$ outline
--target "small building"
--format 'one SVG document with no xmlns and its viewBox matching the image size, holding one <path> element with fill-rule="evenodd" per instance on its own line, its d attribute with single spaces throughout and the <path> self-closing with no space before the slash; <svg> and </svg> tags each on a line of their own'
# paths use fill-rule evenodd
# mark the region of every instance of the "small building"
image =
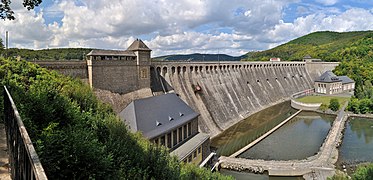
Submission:
<svg viewBox="0 0 373 180">
<path fill-rule="evenodd" d="M 313 58 L 309 55 L 307 55 L 303 57 L 303 61 L 306 62 L 322 62 L 322 60 L 321 59 Z"/>
<path fill-rule="evenodd" d="M 171 154 L 175 155 L 182 161 L 196 164 L 200 164 L 210 153 L 210 140 L 209 135 L 198 132 L 198 117 L 199 115 L 174 93 L 166 94 L 132 101 L 119 115 L 122 120 L 129 126 L 130 130 L 134 132 L 139 131 L 154 144 L 165 146 L 170 149 Z"/>
<path fill-rule="evenodd" d="M 272 58 L 270 58 L 270 62 L 280 62 L 282 60 L 280 58 L 274 57 Z"/>
<path fill-rule="evenodd" d="M 346 76 L 337 76 L 331 71 L 325 71 L 320 77 L 315 80 L 315 85 L 314 83 L 315 91 L 316 93 L 325 94 L 329 94 L 327 95 L 333 94 L 337 94 L 345 92 L 349 92 L 353 91 L 355 86 L 355 82 L 353 80 Z"/>
</svg>

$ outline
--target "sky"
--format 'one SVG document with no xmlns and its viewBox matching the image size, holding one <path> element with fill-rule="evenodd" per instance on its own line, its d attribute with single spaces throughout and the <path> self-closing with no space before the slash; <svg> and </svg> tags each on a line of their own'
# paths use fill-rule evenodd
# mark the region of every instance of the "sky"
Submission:
<svg viewBox="0 0 373 180">
<path fill-rule="evenodd" d="M 6 20 L 0 22 L 0 37 L 5 40 L 5 32 L 9 31 L 9 47 L 36 49 L 77 47 L 124 50 L 137 38 L 142 39 L 152 51 L 152 57 L 171 54 L 208 53 L 223 53 L 235 56 L 242 55 L 250 51 L 266 50 L 287 42 L 298 37 L 317 31 L 335 31 L 339 32 L 369 30 L 373 30 L 373 0 L 232 0 L 43 0 L 42 4 L 33 10 L 27 11 L 22 5 L 22 0 L 12 0 L 11 6 L 15 13 L 16 20 L 12 21 Z"/>
</svg>

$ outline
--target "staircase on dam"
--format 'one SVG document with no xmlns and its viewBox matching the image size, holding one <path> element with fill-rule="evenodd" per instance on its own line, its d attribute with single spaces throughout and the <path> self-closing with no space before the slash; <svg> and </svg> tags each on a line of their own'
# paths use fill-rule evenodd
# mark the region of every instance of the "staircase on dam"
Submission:
<svg viewBox="0 0 373 180">
<path fill-rule="evenodd" d="M 326 70 L 332 70 L 339 63 L 316 63 L 294 62 L 221 62 L 195 63 L 153 62 L 152 73 L 152 90 L 163 93 L 173 91 L 177 94 L 200 114 L 199 122 L 201 131 L 208 133 L 213 137 L 237 122 L 262 109 L 284 101 L 289 100 L 291 95 L 297 92 L 312 88 L 314 79 Z M 197 91 L 196 87 L 200 88 Z"/>
</svg>

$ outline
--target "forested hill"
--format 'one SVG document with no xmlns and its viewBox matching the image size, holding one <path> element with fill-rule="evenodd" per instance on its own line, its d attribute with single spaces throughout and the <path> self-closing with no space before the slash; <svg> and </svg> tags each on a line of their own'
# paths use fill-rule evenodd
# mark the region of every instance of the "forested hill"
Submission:
<svg viewBox="0 0 373 180">
<path fill-rule="evenodd" d="M 153 60 L 158 61 L 219 61 L 217 60 L 224 61 L 240 61 L 242 58 L 242 56 L 237 56 L 237 57 L 224 54 L 204 54 L 194 53 L 196 54 L 178 55 L 171 55 L 163 56 L 152 58 Z"/>
<path fill-rule="evenodd" d="M 325 61 L 341 61 L 341 53 L 347 48 L 353 46 L 354 43 L 364 38 L 373 34 L 373 31 L 365 31 L 345 32 L 341 33 L 337 32 L 323 31 L 325 32 L 315 32 L 298 38 L 269 50 L 257 52 L 251 52 L 245 55 L 247 56 L 246 60 L 253 61 L 268 61 L 272 57 L 278 57 L 282 60 L 289 61 L 298 61 L 302 60 L 304 56 L 309 55 L 313 58 L 317 58 L 321 59 Z"/>
<path fill-rule="evenodd" d="M 22 59 L 29 60 L 83 60 L 86 54 L 90 52 L 93 48 L 66 48 L 48 49 L 36 50 L 26 49 L 10 48 L 7 53 L 9 58 L 10 57 L 21 57 Z M 0 49 L 0 55 L 6 56 L 6 51 Z"/>
</svg>

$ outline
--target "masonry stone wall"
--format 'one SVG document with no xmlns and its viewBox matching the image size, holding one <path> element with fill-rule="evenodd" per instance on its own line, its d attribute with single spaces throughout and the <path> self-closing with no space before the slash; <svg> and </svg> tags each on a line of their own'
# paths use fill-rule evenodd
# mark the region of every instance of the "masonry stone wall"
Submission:
<svg viewBox="0 0 373 180">
<path fill-rule="evenodd" d="M 317 65 L 307 66 L 305 62 L 202 62 L 197 63 L 173 62 L 152 62 L 153 70 L 162 78 L 153 78 L 163 84 L 157 87 L 172 87 L 172 89 L 163 88 L 169 91 L 173 91 L 176 93 L 195 110 L 200 114 L 199 123 L 199 127 L 201 131 L 209 134 L 213 137 L 241 120 L 258 111 L 270 106 L 289 99 L 292 94 L 308 89 L 313 88 L 314 79 L 316 78 L 315 74 L 321 73 L 322 70 L 330 70 L 334 68 L 335 64 L 331 65 L 329 64 L 324 68 L 322 63 Z M 320 66 L 320 72 L 315 67 Z M 309 73 L 309 66 L 312 73 Z M 165 82 L 161 81 L 163 78 Z M 196 89 L 198 86 L 200 90 Z"/>
<path fill-rule="evenodd" d="M 91 70 L 90 75 L 91 73 L 90 81 L 93 88 L 108 90 L 115 93 L 125 94 L 144 88 L 148 88 L 150 85 L 150 77 L 149 68 L 150 66 L 146 65 L 142 65 L 138 66 L 135 61 L 111 60 L 110 61 L 104 60 L 96 60 L 88 63 Z"/>
<path fill-rule="evenodd" d="M 86 61 L 30 61 L 41 66 L 48 69 L 57 71 L 62 74 L 76 78 L 87 80 L 88 78 L 88 74 L 87 65 Z"/>
</svg>

